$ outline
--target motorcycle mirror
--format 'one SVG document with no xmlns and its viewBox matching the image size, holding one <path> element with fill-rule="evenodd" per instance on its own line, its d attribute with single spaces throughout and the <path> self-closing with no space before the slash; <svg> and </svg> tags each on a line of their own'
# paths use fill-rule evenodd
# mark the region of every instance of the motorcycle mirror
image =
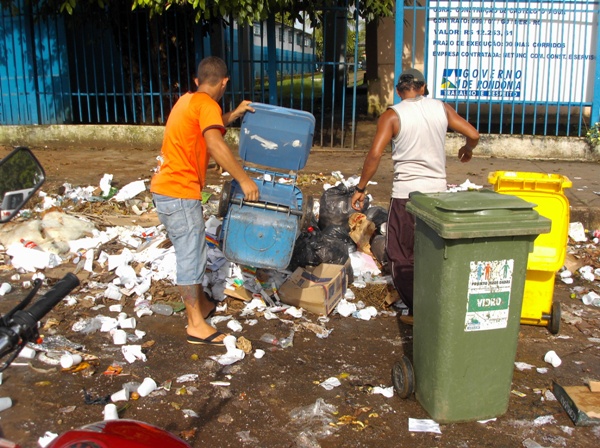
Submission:
<svg viewBox="0 0 600 448">
<path fill-rule="evenodd" d="M 45 173 L 41 165 L 29 148 L 23 147 L 17 147 L 10 154 L 0 161 L 0 197 L 1 201 L 0 210 L 0 223 L 5 223 L 14 217 L 41 186 L 45 180 Z"/>
</svg>

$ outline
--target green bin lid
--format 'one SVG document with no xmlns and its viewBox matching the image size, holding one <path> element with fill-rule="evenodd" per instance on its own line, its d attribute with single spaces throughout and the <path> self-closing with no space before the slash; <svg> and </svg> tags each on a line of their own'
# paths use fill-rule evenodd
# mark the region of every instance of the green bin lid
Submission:
<svg viewBox="0 0 600 448">
<path fill-rule="evenodd" d="M 526 201 L 516 196 L 498 193 L 487 189 L 472 191 L 432 193 L 426 194 L 418 192 L 411 192 L 407 206 L 407 210 L 428 225 L 442 237 L 449 239 L 525 235 L 537 235 L 550 231 L 551 221 L 534 210 L 535 204 Z"/>
</svg>

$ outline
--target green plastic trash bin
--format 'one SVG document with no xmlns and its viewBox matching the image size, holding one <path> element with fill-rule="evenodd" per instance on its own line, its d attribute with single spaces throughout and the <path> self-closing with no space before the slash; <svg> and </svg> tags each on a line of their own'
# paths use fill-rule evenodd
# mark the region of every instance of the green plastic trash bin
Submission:
<svg viewBox="0 0 600 448">
<path fill-rule="evenodd" d="M 515 196 L 496 193 L 490 190 L 451 193 L 422 194 L 417 192 L 411 194 L 406 209 L 416 217 L 415 242 L 413 356 L 414 369 L 409 365 L 394 366 L 393 379 L 397 390 L 407 386 L 402 379 L 413 381 L 416 398 L 436 422 L 445 423 L 478 420 L 496 417 L 507 411 L 516 352 L 528 255 L 537 236 L 550 230 L 550 221 L 532 208 L 536 206 Z"/>
</svg>

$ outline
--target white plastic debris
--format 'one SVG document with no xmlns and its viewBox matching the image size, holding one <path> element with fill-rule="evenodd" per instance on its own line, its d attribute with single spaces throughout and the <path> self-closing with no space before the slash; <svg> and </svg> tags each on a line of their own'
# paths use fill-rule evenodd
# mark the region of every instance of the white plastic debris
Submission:
<svg viewBox="0 0 600 448">
<path fill-rule="evenodd" d="M 589 291 L 589 292 L 583 295 L 581 299 L 583 303 L 583 304 L 588 305 L 600 306 L 600 295 L 593 291 Z"/>
<path fill-rule="evenodd" d="M 347 317 L 353 314 L 357 309 L 356 304 L 352 303 L 350 303 L 345 299 L 341 299 L 337 306 L 336 305 L 336 310 L 341 316 L 346 317 Z"/>
<path fill-rule="evenodd" d="M 430 419 L 419 419 L 409 418 L 409 428 L 408 428 L 410 432 L 431 432 L 439 434 L 442 434 L 439 424 L 434 421 Z"/>
<path fill-rule="evenodd" d="M 5 282 L 0 285 L 0 296 L 3 296 L 11 292 L 12 288 L 12 287 L 9 283 Z"/>
<path fill-rule="evenodd" d="M 185 374 L 178 377 L 177 376 L 176 382 L 179 383 L 192 382 L 197 380 L 199 376 L 198 374 Z"/>
<path fill-rule="evenodd" d="M 595 280 L 594 269 L 593 267 L 588 265 L 589 266 L 584 266 L 579 269 L 579 272 L 582 278 L 590 282 L 592 282 Z"/>
<path fill-rule="evenodd" d="M 110 192 L 113 176 L 112 174 L 104 174 L 104 175 L 100 181 L 99 184 L 103 196 L 108 196 Z"/>
<path fill-rule="evenodd" d="M 586 242 L 587 238 L 585 234 L 585 230 L 583 224 L 580 222 L 573 222 L 569 224 L 568 236 L 576 242 Z"/>
<path fill-rule="evenodd" d="M 387 387 L 381 387 L 377 386 L 372 389 L 372 393 L 375 394 L 380 394 L 386 397 L 387 398 L 392 398 L 394 394 L 394 390 L 393 386 Z"/>
<path fill-rule="evenodd" d="M 38 445 L 42 448 L 44 448 L 48 446 L 54 439 L 58 437 L 58 433 L 53 433 L 49 431 L 46 431 L 43 436 L 39 437 L 38 440 Z"/>
<path fill-rule="evenodd" d="M 243 350 L 236 348 L 236 337 L 232 335 L 229 335 L 224 338 L 223 342 L 228 352 L 222 355 L 210 356 L 210 358 L 216 361 L 222 365 L 229 365 L 241 360 L 245 358 L 245 353 Z"/>
<path fill-rule="evenodd" d="M 541 416 L 534 419 L 533 424 L 535 426 L 539 426 L 548 424 L 552 424 L 556 423 L 556 419 L 551 415 L 547 415 L 545 416 Z"/>
<path fill-rule="evenodd" d="M 144 363 L 147 359 L 146 355 L 142 351 L 141 345 L 124 345 L 121 349 L 123 354 L 125 358 L 129 363 L 133 363 L 137 360 L 142 360 Z"/>
<path fill-rule="evenodd" d="M 468 178 L 466 181 L 461 184 L 457 186 L 453 186 L 448 188 L 447 191 L 450 192 L 466 191 L 473 190 L 478 190 L 483 188 L 483 186 L 472 183 Z"/>
<path fill-rule="evenodd" d="M 26 248 L 20 244 L 12 244 L 7 250 L 7 254 L 12 257 L 11 264 L 17 269 L 23 269 L 30 272 L 34 272 L 38 270 L 55 267 L 59 265 L 62 261 L 58 255 L 52 253 L 37 249 Z"/>
<path fill-rule="evenodd" d="M 372 306 L 368 306 L 368 307 L 362 309 L 354 312 L 352 313 L 353 317 L 363 320 L 367 321 L 374 317 L 376 317 L 378 313 L 376 308 Z"/>
<path fill-rule="evenodd" d="M 318 384 L 322 387 L 327 390 L 331 390 L 336 387 L 339 387 L 341 384 L 340 380 L 336 377 L 331 377 Z"/>
<path fill-rule="evenodd" d="M 557 367 L 561 365 L 562 361 L 555 351 L 551 350 L 552 351 L 548 351 L 544 357 L 544 361 L 548 363 L 553 365 L 553 367 Z"/>
<path fill-rule="evenodd" d="M 524 362 L 515 362 L 515 367 L 520 371 L 528 370 L 533 368 L 536 367 L 532 365 Z"/>
<path fill-rule="evenodd" d="M 114 197 L 115 201 L 121 202 L 130 199 L 134 197 L 147 189 L 143 180 L 138 180 L 140 181 L 135 181 L 130 183 L 126 185 L 121 189 L 119 191 Z"/>
</svg>

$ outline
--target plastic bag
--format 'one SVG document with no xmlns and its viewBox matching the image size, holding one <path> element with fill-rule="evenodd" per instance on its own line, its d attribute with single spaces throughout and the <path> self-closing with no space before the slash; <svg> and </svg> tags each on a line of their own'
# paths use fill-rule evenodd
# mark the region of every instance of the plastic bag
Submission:
<svg viewBox="0 0 600 448">
<path fill-rule="evenodd" d="M 370 206 L 364 213 L 369 220 L 373 222 L 378 230 L 382 224 L 387 222 L 388 216 L 388 210 L 383 207 L 379 206 Z"/>
<path fill-rule="evenodd" d="M 319 220 L 318 219 L 319 228 L 324 229 L 328 226 L 333 225 L 346 225 L 350 214 L 357 212 L 352 208 L 351 201 L 355 188 L 348 189 L 344 184 L 340 184 L 331 188 L 324 192 L 320 199 Z M 369 198 L 365 197 L 363 212 L 367 210 L 369 206 Z"/>
<path fill-rule="evenodd" d="M 296 240 L 289 265 L 287 269 L 293 272 L 297 267 L 316 266 L 322 263 L 322 261 L 318 251 L 322 243 L 321 238 L 321 232 L 316 229 L 310 232 L 303 232 Z"/>
</svg>

